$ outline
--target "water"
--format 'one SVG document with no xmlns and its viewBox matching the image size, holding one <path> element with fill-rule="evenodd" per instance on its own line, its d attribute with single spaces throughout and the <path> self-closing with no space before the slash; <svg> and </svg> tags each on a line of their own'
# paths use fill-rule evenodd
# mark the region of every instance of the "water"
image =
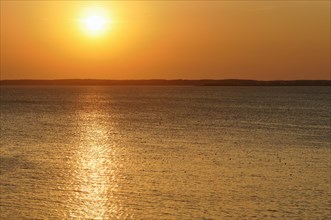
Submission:
<svg viewBox="0 0 331 220">
<path fill-rule="evenodd" d="M 269 218 L 288 219 L 330 219 L 330 160 L 330 87 L 1 87 L 1 206 L 0 219 L 127 219 L 265 219 Z"/>
</svg>

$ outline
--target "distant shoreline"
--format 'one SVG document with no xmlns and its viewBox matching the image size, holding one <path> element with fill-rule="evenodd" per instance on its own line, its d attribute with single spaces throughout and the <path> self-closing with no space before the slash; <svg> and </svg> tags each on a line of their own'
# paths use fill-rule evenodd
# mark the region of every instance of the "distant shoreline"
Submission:
<svg viewBox="0 0 331 220">
<path fill-rule="evenodd" d="M 270 81 L 252 80 L 231 79 L 217 80 L 202 79 L 200 80 L 181 80 L 183 79 L 175 80 L 152 79 L 148 80 L 119 80 L 85 79 L 69 79 L 47 80 L 31 80 L 26 79 L 22 80 L 0 80 L 0 86 L 331 86 L 331 80 L 274 80 Z"/>
</svg>

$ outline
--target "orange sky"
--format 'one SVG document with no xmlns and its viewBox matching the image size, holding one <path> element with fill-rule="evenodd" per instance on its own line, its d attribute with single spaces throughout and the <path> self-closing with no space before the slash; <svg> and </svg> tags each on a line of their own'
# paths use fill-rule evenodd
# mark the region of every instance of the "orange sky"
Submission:
<svg viewBox="0 0 331 220">
<path fill-rule="evenodd" d="M 157 78 L 168 79 L 222 79 L 231 78 L 268 80 L 279 79 L 330 79 L 330 1 L 168 1 L 110 1 L 94 2 L 88 1 L 1 1 L 1 79 L 52 79 L 75 78 L 118 79 L 153 79 Z M 103 33 L 92 36 L 80 21 L 88 15 L 89 11 L 99 12 L 109 20 Z"/>
</svg>

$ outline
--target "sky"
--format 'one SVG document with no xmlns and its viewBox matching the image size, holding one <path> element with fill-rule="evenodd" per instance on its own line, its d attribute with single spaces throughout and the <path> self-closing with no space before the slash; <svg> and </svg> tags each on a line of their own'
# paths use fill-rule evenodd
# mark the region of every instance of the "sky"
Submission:
<svg viewBox="0 0 331 220">
<path fill-rule="evenodd" d="M 330 1 L 293 1 L 130 1 L 6 1 L 1 1 L 1 31 L 0 35 L 1 57 L 1 79 L 65 79 L 69 78 L 94 79 L 247 79 L 270 80 L 319 79 L 330 79 Z"/>
</svg>

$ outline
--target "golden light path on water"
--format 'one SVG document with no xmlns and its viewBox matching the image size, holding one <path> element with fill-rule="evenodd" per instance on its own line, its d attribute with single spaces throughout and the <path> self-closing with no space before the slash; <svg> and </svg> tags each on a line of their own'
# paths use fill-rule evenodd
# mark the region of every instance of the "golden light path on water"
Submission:
<svg viewBox="0 0 331 220">
<path fill-rule="evenodd" d="M 284 88 L 266 87 L 261 88 L 167 87 L 11 87 L 1 88 L 0 100 L 4 107 L 1 112 L 0 169 L 0 219 L 330 219 L 330 127 L 329 88 L 288 87 Z"/>
<path fill-rule="evenodd" d="M 75 163 L 75 169 L 73 174 L 76 187 L 74 198 L 75 202 L 69 215 L 73 217 L 91 219 L 108 219 L 115 215 L 116 217 L 119 208 L 116 200 L 113 195 L 117 188 L 116 173 L 117 166 L 115 144 L 110 135 L 115 132 L 111 121 L 104 121 L 107 117 L 107 113 L 102 111 L 102 107 L 94 105 L 98 102 L 93 102 L 93 104 L 88 100 L 82 104 L 87 104 L 87 106 L 82 106 L 79 115 L 80 142 L 78 146 Z M 84 97 L 89 99 L 94 97 Z"/>
</svg>

